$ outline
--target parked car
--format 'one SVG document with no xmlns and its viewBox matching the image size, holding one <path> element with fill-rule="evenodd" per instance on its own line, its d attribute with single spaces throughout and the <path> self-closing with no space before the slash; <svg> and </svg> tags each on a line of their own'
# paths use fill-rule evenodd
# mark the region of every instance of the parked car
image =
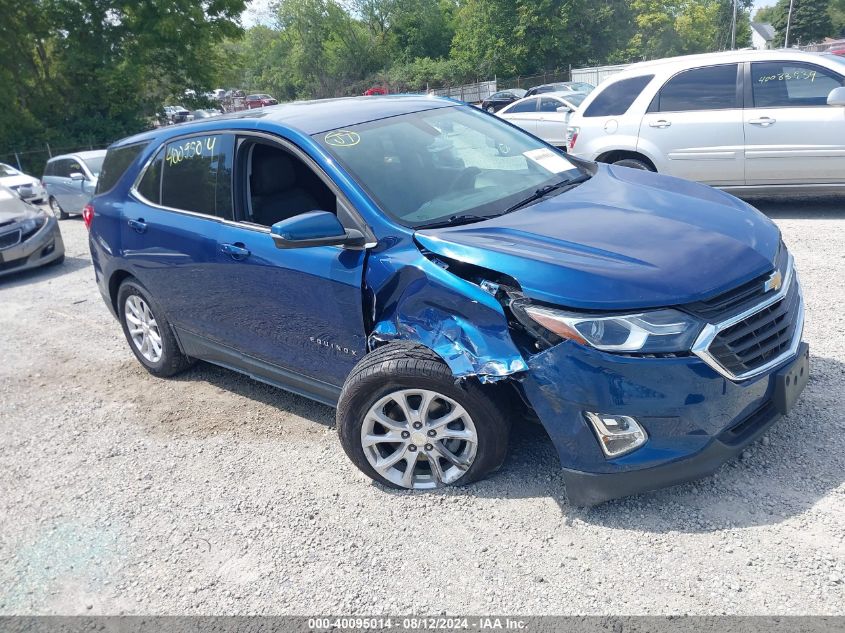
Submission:
<svg viewBox="0 0 845 633">
<path fill-rule="evenodd" d="M 386 88 L 382 86 L 373 86 L 366 90 L 363 94 L 365 96 L 376 96 L 389 94 Z"/>
<path fill-rule="evenodd" d="M 791 257 L 776 225 L 748 204 L 709 187 L 646 172 L 567 158 L 533 136 L 471 106 L 425 95 L 315 101 L 286 105 L 241 117 L 149 132 L 120 141 L 108 150 L 98 194 L 85 212 L 95 277 L 107 307 L 114 312 L 138 361 L 155 376 L 172 376 L 202 358 L 336 407 L 338 435 L 347 455 L 368 476 L 388 487 L 418 489 L 473 482 L 498 468 L 506 457 L 510 420 L 519 415 L 538 419 L 558 450 L 569 500 L 581 506 L 706 475 L 757 438 L 794 404 L 810 376 L 807 346 L 802 344 L 803 300 Z"/>
<path fill-rule="evenodd" d="M 169 123 L 173 124 L 185 122 L 193 119 L 191 112 L 182 106 L 164 106 L 164 113 Z"/>
<path fill-rule="evenodd" d="M 220 115 L 219 111 L 212 109 L 200 109 L 192 112 L 192 120 L 197 120 L 209 118 Z"/>
<path fill-rule="evenodd" d="M 259 108 L 271 105 L 275 105 L 279 102 L 268 94 L 253 94 L 247 96 L 244 100 L 244 104 L 247 109 Z"/>
<path fill-rule="evenodd" d="M 548 143 L 566 149 L 567 127 L 568 121 L 571 115 L 580 105 L 586 97 L 586 93 L 570 92 L 558 92 L 556 93 L 545 93 L 540 96 L 527 97 L 513 103 L 501 110 L 497 115 L 539 137 Z"/>
<path fill-rule="evenodd" d="M 546 93 L 555 92 L 566 92 L 564 91 L 589 93 L 593 91 L 595 87 L 591 84 L 584 82 L 556 82 L 533 87 L 528 90 L 524 96 L 533 96 Z"/>
<path fill-rule="evenodd" d="M 569 150 L 575 156 L 688 178 L 733 191 L 770 193 L 800 187 L 802 191 L 840 189 L 845 183 L 845 59 L 832 55 L 786 50 L 747 50 L 682 57 L 636 64 L 605 81 L 570 119 Z"/>
<path fill-rule="evenodd" d="M 49 264 L 60 264 L 64 259 L 64 246 L 56 218 L 42 209 L 29 204 L 21 199 L 16 192 L 0 184 L 0 277 L 10 274 Z"/>
<path fill-rule="evenodd" d="M 80 214 L 94 193 L 106 153 L 106 150 L 94 150 L 56 156 L 47 161 L 42 181 L 47 193 L 49 205 L 58 219 L 65 219 L 72 214 Z"/>
<path fill-rule="evenodd" d="M 4 163 L 0 163 L 0 185 L 4 186 L 12 190 L 22 199 L 28 202 L 41 203 L 46 199 L 46 192 L 38 179 L 23 173 L 17 169 Z"/>
<path fill-rule="evenodd" d="M 482 101 L 481 108 L 489 112 L 495 112 L 525 96 L 526 91 L 519 88 L 515 88 L 507 90 L 499 91 L 491 95 Z"/>
</svg>

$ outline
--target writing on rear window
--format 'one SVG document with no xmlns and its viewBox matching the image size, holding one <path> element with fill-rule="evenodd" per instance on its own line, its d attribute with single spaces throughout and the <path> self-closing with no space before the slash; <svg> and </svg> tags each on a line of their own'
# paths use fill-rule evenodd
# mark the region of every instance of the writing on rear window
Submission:
<svg viewBox="0 0 845 633">
<path fill-rule="evenodd" d="M 165 159 L 168 165 L 172 166 L 180 163 L 184 160 L 199 157 L 213 155 L 217 139 L 216 135 L 203 138 L 195 139 L 191 139 L 179 145 L 173 144 L 168 146 Z"/>
</svg>

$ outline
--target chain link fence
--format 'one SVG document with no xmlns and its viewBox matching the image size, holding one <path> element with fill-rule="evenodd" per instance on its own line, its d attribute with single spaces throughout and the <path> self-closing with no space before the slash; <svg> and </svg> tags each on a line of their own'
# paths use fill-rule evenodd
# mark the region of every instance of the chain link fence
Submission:
<svg viewBox="0 0 845 633">
<path fill-rule="evenodd" d="M 86 144 L 63 145 L 55 147 L 45 142 L 42 147 L 35 148 L 15 150 L 0 154 L 0 163 L 8 164 L 27 174 L 40 178 L 43 173 L 47 160 L 55 156 L 82 151 L 98 149 L 103 149 L 109 145 L 111 141 L 103 142 L 96 142 L 92 141 Z"/>
</svg>

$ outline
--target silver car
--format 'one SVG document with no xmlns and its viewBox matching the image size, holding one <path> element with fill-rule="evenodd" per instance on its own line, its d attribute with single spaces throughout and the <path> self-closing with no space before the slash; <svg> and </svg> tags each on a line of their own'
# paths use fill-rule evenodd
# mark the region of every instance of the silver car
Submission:
<svg viewBox="0 0 845 633">
<path fill-rule="evenodd" d="M 789 50 L 746 50 L 665 59 L 635 64 L 607 79 L 587 97 L 568 122 L 568 150 L 574 156 L 691 179 L 737 193 L 818 192 L 845 191 L 845 57 Z"/>
<path fill-rule="evenodd" d="M 17 193 L 6 187 L 0 185 L 0 277 L 14 273 L 48 264 L 61 264 L 65 255 L 64 246 L 56 218 L 42 209 L 31 205 L 21 200 Z"/>
<path fill-rule="evenodd" d="M 58 219 L 65 219 L 72 214 L 81 214 L 83 208 L 93 196 L 106 152 L 104 149 L 80 152 L 53 157 L 47 162 L 42 180 L 47 192 L 49 205 Z"/>
<path fill-rule="evenodd" d="M 33 202 L 40 203 L 46 201 L 46 193 L 40 182 L 34 177 L 27 175 L 15 168 L 4 163 L 0 163 L 0 185 L 6 186 L 27 202 Z"/>
</svg>

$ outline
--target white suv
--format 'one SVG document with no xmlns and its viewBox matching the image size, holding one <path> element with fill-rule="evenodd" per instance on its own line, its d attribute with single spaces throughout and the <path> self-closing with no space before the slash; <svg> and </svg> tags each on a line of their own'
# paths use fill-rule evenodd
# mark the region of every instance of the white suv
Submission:
<svg viewBox="0 0 845 633">
<path fill-rule="evenodd" d="M 669 174 L 701 182 L 740 193 L 768 193 L 793 189 L 845 190 L 845 107 L 845 77 L 845 57 L 786 50 L 760 51 L 747 50 L 681 57 L 635 64 L 607 80 L 590 94 L 569 121 L 568 150 L 574 156 Z"/>
</svg>

